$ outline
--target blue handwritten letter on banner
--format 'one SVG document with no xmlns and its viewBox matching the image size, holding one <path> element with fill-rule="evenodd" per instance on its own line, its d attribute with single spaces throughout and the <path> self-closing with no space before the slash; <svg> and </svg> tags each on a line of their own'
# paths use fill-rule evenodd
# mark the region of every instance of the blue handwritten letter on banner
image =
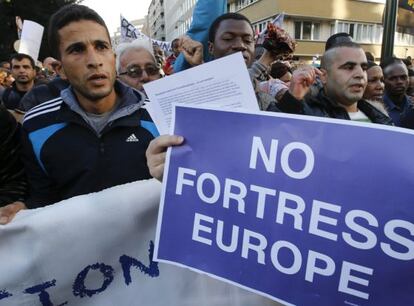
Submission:
<svg viewBox="0 0 414 306">
<path fill-rule="evenodd" d="M 189 267 L 239 285 L 287 304 L 304 305 L 414 305 L 414 133 L 408 130 L 334 120 L 322 120 L 318 118 L 271 114 L 252 114 L 176 107 L 175 134 L 185 136 L 185 144 L 172 149 L 160 214 L 156 254 L 158 259 Z"/>
</svg>

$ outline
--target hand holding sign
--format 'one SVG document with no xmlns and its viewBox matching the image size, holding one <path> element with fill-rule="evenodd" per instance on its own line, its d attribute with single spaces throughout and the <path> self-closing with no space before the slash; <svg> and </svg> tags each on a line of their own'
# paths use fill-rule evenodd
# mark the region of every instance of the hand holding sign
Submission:
<svg viewBox="0 0 414 306">
<path fill-rule="evenodd" d="M 175 146 L 182 144 L 184 140 L 184 138 L 180 136 L 170 135 L 163 135 L 158 137 L 151 141 L 149 146 L 146 152 L 147 163 L 151 176 L 155 178 L 160 181 L 162 181 L 164 170 L 166 156 L 166 152 L 168 147 Z"/>
</svg>

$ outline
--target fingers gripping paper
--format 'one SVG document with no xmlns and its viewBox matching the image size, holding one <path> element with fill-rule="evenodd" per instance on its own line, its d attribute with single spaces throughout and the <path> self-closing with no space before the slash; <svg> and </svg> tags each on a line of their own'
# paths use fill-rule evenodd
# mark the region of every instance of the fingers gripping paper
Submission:
<svg viewBox="0 0 414 306">
<path fill-rule="evenodd" d="M 271 302 L 236 288 L 185 269 L 159 263 L 152 261 L 153 245 L 161 186 L 156 180 L 148 180 L 115 187 L 97 193 L 76 197 L 41 209 L 22 211 L 10 225 L 0 227 L 0 305 L 120 305 L 270 305 Z"/>
</svg>

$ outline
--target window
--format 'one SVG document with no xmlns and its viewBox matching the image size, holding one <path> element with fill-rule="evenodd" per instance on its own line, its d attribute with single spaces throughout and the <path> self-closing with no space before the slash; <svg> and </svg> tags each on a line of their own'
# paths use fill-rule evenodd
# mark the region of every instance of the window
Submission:
<svg viewBox="0 0 414 306">
<path fill-rule="evenodd" d="M 236 3 L 236 10 L 239 10 L 259 0 L 237 0 Z"/>
<path fill-rule="evenodd" d="M 382 25 L 372 24 L 355 23 L 345 22 L 337 22 L 337 24 L 331 24 L 331 35 L 341 32 L 345 32 L 350 34 L 353 39 L 357 42 L 362 43 L 381 43 L 382 37 Z"/>
<path fill-rule="evenodd" d="M 295 23 L 294 21 L 295 33 L 295 39 L 312 40 L 319 40 L 320 38 L 321 27 L 320 23 L 316 23 L 309 21 L 296 21 Z"/>
</svg>

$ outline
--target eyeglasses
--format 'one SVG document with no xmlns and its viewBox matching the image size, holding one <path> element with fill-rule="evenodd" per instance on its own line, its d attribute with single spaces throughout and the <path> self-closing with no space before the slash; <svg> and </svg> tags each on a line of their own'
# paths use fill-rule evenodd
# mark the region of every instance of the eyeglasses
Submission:
<svg viewBox="0 0 414 306">
<path fill-rule="evenodd" d="M 151 65 L 147 66 L 143 69 L 140 67 L 136 65 L 133 65 L 133 66 L 126 68 L 128 69 L 124 72 L 119 73 L 119 75 L 127 75 L 132 78 L 138 78 L 142 77 L 143 72 L 145 69 L 146 74 L 150 76 L 156 75 L 160 73 L 158 67 L 154 65 Z"/>
</svg>

